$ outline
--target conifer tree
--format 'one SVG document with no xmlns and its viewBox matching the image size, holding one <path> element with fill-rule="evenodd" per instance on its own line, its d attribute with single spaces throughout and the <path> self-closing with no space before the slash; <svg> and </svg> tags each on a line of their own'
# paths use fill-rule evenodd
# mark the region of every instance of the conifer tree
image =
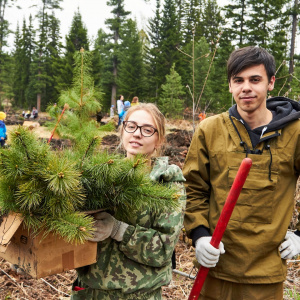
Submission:
<svg viewBox="0 0 300 300">
<path fill-rule="evenodd" d="M 234 44 L 236 44 L 240 47 L 243 47 L 247 42 L 247 36 L 246 19 L 248 15 L 249 11 L 248 12 L 247 7 L 249 7 L 249 0 L 231 0 L 232 4 L 229 4 L 224 7 L 226 11 L 226 13 L 225 17 L 227 21 L 227 24 L 229 24 L 229 33 L 230 37 Z"/>
<path fill-rule="evenodd" d="M 112 56 L 113 80 L 111 92 L 111 105 L 116 105 L 117 85 L 119 58 L 119 54 L 122 50 L 119 45 L 120 43 L 119 39 L 121 38 L 120 31 L 126 19 L 126 16 L 130 14 L 130 12 L 124 10 L 124 0 L 109 0 L 106 5 L 113 7 L 111 12 L 114 18 L 106 19 L 105 24 L 107 24 L 111 32 L 111 38 L 113 42 L 110 46 L 112 50 Z"/>
<path fill-rule="evenodd" d="M 175 62 L 176 64 L 176 68 L 179 74 L 181 70 L 181 56 L 176 47 L 180 48 L 182 41 L 181 33 L 177 31 L 179 27 L 178 21 L 179 22 L 175 4 L 173 0 L 165 0 L 163 10 L 163 15 L 161 21 L 161 28 L 160 26 L 161 33 L 160 46 L 159 44 L 160 53 L 157 66 L 158 74 L 158 79 L 160 83 L 164 83 L 166 76 Z"/>
<path fill-rule="evenodd" d="M 216 54 L 214 62 L 215 71 L 211 77 L 211 81 L 213 92 L 213 97 L 209 109 L 216 112 L 222 112 L 228 110 L 232 103 L 232 95 L 228 92 L 227 68 L 227 61 L 230 54 L 234 49 L 234 47 L 231 42 L 227 29 L 223 29 L 221 37 L 219 39 L 219 45 L 214 45 L 219 48 L 217 48 Z"/>
<path fill-rule="evenodd" d="M 15 97 L 15 104 L 24 109 L 30 109 L 31 106 L 34 106 L 36 96 L 35 91 L 32 90 L 29 85 L 31 73 L 31 65 L 36 45 L 35 42 L 35 31 L 32 24 L 32 17 L 30 14 L 29 18 L 29 22 L 28 27 L 25 18 L 23 21 L 22 32 L 19 31 L 19 27 L 17 27 L 17 31 L 15 37 L 15 48 L 13 54 L 14 59 L 15 63 L 13 84 L 13 88 Z"/>
<path fill-rule="evenodd" d="M 99 90 L 95 89 L 91 70 L 91 53 L 82 49 L 76 52 L 74 56 L 75 62 L 73 83 L 71 89 L 61 92 L 58 104 L 62 108 L 66 103 L 73 112 L 67 111 L 64 118 L 60 123 L 58 129 L 58 133 L 64 137 L 70 138 L 78 149 L 84 149 L 83 152 L 87 148 L 91 140 L 96 136 L 99 129 L 97 122 L 91 119 L 91 115 L 94 114 L 101 109 L 100 101 L 101 93 Z"/>
<path fill-rule="evenodd" d="M 66 51 L 64 59 L 64 71 L 62 74 L 62 80 L 63 84 L 60 85 L 60 89 L 62 90 L 70 87 L 73 81 L 74 56 L 76 52 L 83 48 L 88 51 L 89 49 L 89 44 L 87 32 L 87 29 L 82 20 L 82 17 L 79 10 L 73 15 L 72 23 L 69 34 L 66 37 Z"/>
<path fill-rule="evenodd" d="M 62 49 L 63 47 L 60 41 L 60 31 L 59 27 L 60 23 L 58 19 L 55 16 L 53 11 L 52 14 L 48 17 L 49 21 L 47 36 L 48 36 L 46 48 L 45 63 L 45 69 L 47 76 L 47 82 L 46 87 L 44 91 L 45 100 L 45 104 L 57 102 L 59 95 L 60 89 L 59 89 L 61 81 L 61 75 L 63 71 L 64 67 L 62 59 Z"/>
<path fill-rule="evenodd" d="M 251 9 L 250 15 L 249 13 L 250 20 L 246 22 L 249 44 L 253 45 L 257 45 L 271 51 L 271 49 L 269 48 L 274 36 L 276 42 L 276 38 L 280 39 L 284 38 L 284 40 L 280 40 L 283 44 L 280 47 L 280 43 L 276 43 L 274 49 L 279 46 L 281 49 L 277 52 L 286 52 L 287 46 L 286 30 L 290 27 L 290 22 L 289 17 L 286 12 L 286 8 L 287 0 L 278 0 L 270 2 L 260 2 L 249 0 L 249 4 Z M 283 37 L 282 32 L 285 32 Z"/>
<path fill-rule="evenodd" d="M 207 1 L 206 1 L 203 8 L 202 27 L 203 36 L 205 37 L 207 42 L 210 46 L 210 48 L 211 52 L 215 48 L 215 44 L 218 39 L 221 29 L 224 25 L 224 21 L 221 15 L 221 10 L 218 5 L 216 0 L 209 0 Z"/>
<path fill-rule="evenodd" d="M 39 111 L 41 110 L 41 104 L 45 108 L 47 103 L 42 104 L 42 96 L 45 102 L 45 90 L 47 86 L 47 82 L 51 75 L 47 74 L 46 67 L 44 64 L 46 54 L 49 23 L 49 11 L 53 11 L 56 9 L 60 9 L 60 2 L 63 0 L 42 0 L 41 7 L 38 14 L 39 24 L 39 38 L 37 44 L 37 52 L 35 55 L 35 61 L 36 77 L 32 77 L 34 81 L 32 85 L 36 91 L 37 95 L 37 102 L 36 106 Z"/>
<path fill-rule="evenodd" d="M 199 38 L 197 37 L 202 35 L 202 30 L 200 26 L 199 25 L 201 21 L 200 19 L 201 13 L 201 7 L 199 1 L 200 0 L 193 0 L 189 1 L 186 1 L 184 5 L 184 12 L 185 12 L 183 17 L 184 19 L 184 31 L 183 35 L 184 41 L 185 44 L 189 44 L 192 40 L 193 39 L 193 35 L 197 34 L 195 38 L 197 39 Z"/>
<path fill-rule="evenodd" d="M 292 80 L 290 86 L 291 86 L 291 90 L 289 92 L 288 97 L 296 101 L 300 101 L 300 64 L 298 61 L 295 65 L 294 70 L 294 72 L 292 76 Z"/>
<path fill-rule="evenodd" d="M 8 78 L 5 76 L 7 75 L 6 70 L 10 65 L 11 59 L 10 61 L 10 56 L 5 52 L 4 47 L 7 46 L 7 39 L 10 32 L 9 29 L 9 23 L 5 16 L 6 7 L 11 3 L 9 2 L 13 2 L 14 0 L 8 1 L 10 0 L 0 0 L 0 106 L 1 106 L 3 99 L 7 97 L 11 98 L 11 90 L 9 87 Z"/>
<path fill-rule="evenodd" d="M 125 96 L 125 97 L 130 99 L 136 95 L 140 96 L 141 98 L 144 94 L 143 88 L 144 84 L 144 71 L 143 67 L 142 46 L 137 28 L 136 22 L 130 19 L 129 18 L 123 26 L 121 33 L 123 41 L 121 45 L 122 50 L 119 56 L 120 60 L 118 78 L 118 82 L 119 92 Z"/>
<path fill-rule="evenodd" d="M 146 85 L 148 97 L 150 101 L 154 102 L 158 100 L 158 96 L 159 86 L 161 85 L 158 68 L 161 50 L 160 48 L 161 42 L 161 27 L 160 4 L 160 0 L 156 0 L 156 5 L 155 16 L 151 19 L 149 21 L 148 29 L 147 33 L 149 37 L 149 44 L 146 48 L 145 63 L 145 68 L 146 76 L 147 80 Z"/>
<path fill-rule="evenodd" d="M 113 82 L 113 68 L 112 55 L 110 50 L 110 46 L 109 35 L 105 33 L 102 29 L 99 29 L 97 35 L 94 45 L 94 50 L 91 52 L 93 53 L 92 58 L 92 69 L 95 87 L 101 89 L 103 92 L 102 102 L 103 107 L 103 111 L 108 111 L 110 107 L 111 101 L 111 89 Z"/>
<path fill-rule="evenodd" d="M 1 66 L 0 79 L 0 91 L 0 102 L 2 105 L 2 100 L 10 100 L 11 102 L 14 100 L 13 85 L 13 71 L 14 67 L 13 58 L 10 54 L 6 53 L 2 53 L 2 61 L 3 65 Z"/>
<path fill-rule="evenodd" d="M 182 95 L 184 95 L 183 87 L 181 83 L 181 78 L 179 74 L 175 70 L 175 65 L 174 63 L 170 70 L 170 74 L 166 76 L 166 83 L 161 86 L 162 92 L 159 101 L 159 106 L 161 110 L 165 115 L 167 117 L 177 117 L 183 114 L 183 104 Z"/>
<path fill-rule="evenodd" d="M 197 108 L 203 110 L 205 106 L 214 96 L 214 94 L 212 90 L 212 86 L 211 82 L 214 71 L 214 68 L 209 65 L 212 63 L 213 53 L 209 50 L 209 45 L 204 36 L 200 40 L 195 43 L 195 75 L 195 109 Z"/>
</svg>

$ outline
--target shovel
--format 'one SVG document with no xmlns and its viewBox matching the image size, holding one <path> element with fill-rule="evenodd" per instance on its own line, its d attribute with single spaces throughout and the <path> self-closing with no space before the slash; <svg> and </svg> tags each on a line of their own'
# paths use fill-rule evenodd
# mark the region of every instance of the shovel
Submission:
<svg viewBox="0 0 300 300">
<path fill-rule="evenodd" d="M 210 243 L 213 246 L 218 249 L 220 243 L 236 203 L 249 172 L 252 165 L 252 160 L 249 158 L 244 158 L 239 168 L 236 176 L 233 183 L 226 200 L 217 224 L 212 236 Z M 197 300 L 200 294 L 203 285 L 210 268 L 201 266 L 199 270 L 190 294 L 188 300 Z"/>
</svg>

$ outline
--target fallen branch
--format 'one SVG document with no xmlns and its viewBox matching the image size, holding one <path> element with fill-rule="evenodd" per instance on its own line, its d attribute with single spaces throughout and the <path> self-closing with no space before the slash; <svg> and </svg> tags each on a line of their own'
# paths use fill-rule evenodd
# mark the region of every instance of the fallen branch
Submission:
<svg viewBox="0 0 300 300">
<path fill-rule="evenodd" d="M 48 285 L 53 289 L 58 292 L 64 294 L 66 296 L 70 297 L 70 294 L 68 294 L 64 292 L 57 289 L 45 280 L 42 278 L 41 279 L 42 281 Z"/>
</svg>

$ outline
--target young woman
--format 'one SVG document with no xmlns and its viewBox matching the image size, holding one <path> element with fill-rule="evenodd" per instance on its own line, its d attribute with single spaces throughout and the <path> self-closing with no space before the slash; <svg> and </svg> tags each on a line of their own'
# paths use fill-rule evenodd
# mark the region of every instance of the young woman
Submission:
<svg viewBox="0 0 300 300">
<path fill-rule="evenodd" d="M 161 287 L 168 284 L 172 278 L 171 257 L 181 229 L 183 220 L 183 213 L 186 197 L 182 182 L 185 180 L 178 166 L 173 165 L 169 166 L 167 157 L 156 159 L 150 175 L 153 180 L 163 180 L 169 184 L 173 182 L 181 187 L 182 195 L 180 199 L 181 210 L 160 213 L 147 210 L 143 211 L 137 216 L 133 216 L 130 225 L 119 221 L 105 211 L 95 215 L 96 223 L 96 233 L 92 240 L 99 243 L 98 252 L 98 260 L 95 264 L 78 269 L 78 280 L 74 283 L 75 289 L 72 296 L 73 300 L 82 299 L 86 300 L 93 299 L 105 300 L 118 299 L 147 300 L 157 300 L 162 299 L 161 292 Z M 158 154 L 165 137 L 165 121 L 164 117 L 154 104 L 140 104 L 129 109 L 121 128 L 121 141 L 127 153 L 127 158 L 131 159 L 138 154 L 142 154 L 149 158 Z"/>
</svg>

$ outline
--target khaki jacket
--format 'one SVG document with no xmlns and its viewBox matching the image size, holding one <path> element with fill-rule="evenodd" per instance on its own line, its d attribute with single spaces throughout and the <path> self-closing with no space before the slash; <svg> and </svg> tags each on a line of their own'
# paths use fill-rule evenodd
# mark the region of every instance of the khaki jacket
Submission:
<svg viewBox="0 0 300 300">
<path fill-rule="evenodd" d="M 212 276 L 225 280 L 243 283 L 272 283 L 284 281 L 286 276 L 286 269 L 285 260 L 281 259 L 278 247 L 284 239 L 287 230 L 293 213 L 295 188 L 300 170 L 300 120 L 296 120 L 289 123 L 282 129 L 264 134 L 256 148 L 264 151 L 261 155 L 253 154 L 247 154 L 254 162 L 222 239 L 226 252 L 222 255 L 216 267 L 209 270 Z M 187 204 L 184 224 L 189 236 L 192 230 L 202 225 L 208 228 L 213 233 L 231 186 L 241 162 L 246 156 L 240 143 L 240 139 L 229 117 L 229 112 L 208 118 L 201 122 L 193 137 L 183 170 L 186 180 Z M 233 117 L 232 119 L 243 141 L 251 145 L 250 138 L 246 129 L 242 123 Z M 270 150 L 264 149 L 264 145 L 270 145 Z"/>
</svg>

